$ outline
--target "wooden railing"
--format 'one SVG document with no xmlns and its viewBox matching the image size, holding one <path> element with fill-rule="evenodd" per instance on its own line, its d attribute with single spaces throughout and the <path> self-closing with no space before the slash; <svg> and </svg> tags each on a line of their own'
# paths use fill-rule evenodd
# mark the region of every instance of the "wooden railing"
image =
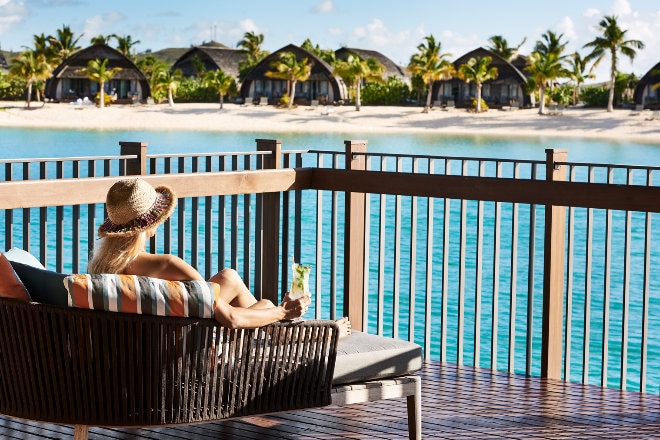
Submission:
<svg viewBox="0 0 660 440">
<path fill-rule="evenodd" d="M 572 335 L 572 291 L 575 234 L 572 215 L 577 209 L 638 212 L 646 216 L 642 242 L 645 270 L 639 302 L 644 307 L 639 389 L 646 391 L 648 367 L 649 334 L 660 332 L 660 327 L 649 328 L 649 313 L 659 313 L 648 300 L 659 287 L 647 280 L 658 259 L 649 254 L 653 234 L 651 215 L 660 211 L 660 188 L 651 184 L 652 168 L 645 167 L 646 183 L 581 180 L 570 174 L 581 165 L 568 163 L 566 150 L 548 150 L 545 161 L 517 161 L 493 159 L 432 157 L 367 153 L 367 141 L 346 141 L 342 151 L 283 151 L 280 140 L 257 140 L 257 152 L 179 156 L 164 155 L 148 156 L 146 143 L 121 142 L 121 156 L 105 159 L 109 177 L 82 177 L 74 172 L 32 179 L 5 162 L 5 182 L 0 182 L 0 208 L 5 214 L 0 226 L 5 247 L 38 248 L 42 260 L 58 271 L 82 271 L 92 247 L 106 191 L 121 174 L 140 174 L 153 185 L 170 184 L 180 198 L 178 211 L 149 245 L 152 251 L 176 252 L 199 268 L 206 277 L 222 266 L 237 267 L 256 294 L 276 301 L 287 286 L 290 259 L 315 263 L 315 316 L 334 319 L 340 314 L 349 316 L 354 327 L 400 337 L 400 329 L 407 329 L 407 338 L 423 344 L 426 356 L 479 366 L 485 356 L 493 369 L 501 369 L 501 357 L 507 358 L 507 371 L 520 371 L 516 363 L 524 362 L 523 373 L 571 381 L 571 348 L 580 341 Z M 585 305 L 582 382 L 589 382 L 589 305 Z M 605 331 L 600 384 L 608 386 L 608 339 Z M 619 386 L 626 389 L 627 339 L 621 347 Z M 519 239 L 528 243 L 527 258 L 518 255 Z M 520 293 L 518 274 L 526 273 L 526 292 Z M 87 226 L 80 225 L 81 207 L 87 206 Z M 525 351 L 518 350 L 521 327 L 524 331 Z M 542 312 L 534 307 L 539 283 Z M 503 239 L 502 225 L 511 225 L 510 238 Z M 518 313 L 522 301 L 527 307 L 522 325 Z M 37 240 L 33 209 L 39 209 Z M 490 330 L 481 330 L 481 320 L 490 320 Z M 48 231 L 55 215 L 55 239 Z M 508 308 L 498 304 L 502 295 L 509 300 Z M 529 207 L 523 222 L 519 217 L 522 207 Z M 585 164 L 590 170 L 608 165 Z M 509 335 L 501 342 L 502 327 Z M 450 168 L 459 162 L 460 170 Z"/>
</svg>

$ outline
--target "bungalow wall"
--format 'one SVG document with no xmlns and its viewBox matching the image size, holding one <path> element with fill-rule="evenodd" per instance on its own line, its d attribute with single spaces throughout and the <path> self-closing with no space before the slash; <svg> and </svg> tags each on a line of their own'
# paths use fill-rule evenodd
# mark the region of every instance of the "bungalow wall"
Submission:
<svg viewBox="0 0 660 440">
<path fill-rule="evenodd" d="M 73 101 L 87 97 L 91 100 L 99 91 L 99 83 L 88 79 L 78 78 L 61 78 L 57 83 L 55 89 L 55 96 L 51 96 L 52 99 L 63 101 Z M 143 96 L 143 92 L 141 87 L 139 81 L 135 80 L 121 79 L 123 80 L 112 80 L 104 84 L 104 93 L 110 95 L 114 94 L 120 99 L 141 100 Z"/>
<path fill-rule="evenodd" d="M 331 102 L 342 98 L 335 96 L 329 81 L 325 80 L 309 80 L 304 82 L 297 82 L 294 95 L 296 100 L 307 103 L 317 99 L 320 103 Z M 261 97 L 266 97 L 273 100 L 277 100 L 283 96 L 287 91 L 287 81 L 283 80 L 265 78 L 263 79 L 256 79 L 251 81 L 247 98 L 255 100 Z"/>
<path fill-rule="evenodd" d="M 491 107 L 497 108 L 503 106 L 508 106 L 514 104 L 522 105 L 527 104 L 523 89 L 518 82 L 505 80 L 497 80 L 484 83 L 482 89 L 482 99 Z M 444 106 L 451 100 L 457 107 L 468 107 L 472 105 L 472 100 L 476 98 L 477 92 L 477 87 L 475 83 L 466 83 L 457 79 L 453 79 L 449 81 L 443 81 L 438 84 L 437 91 L 434 96 L 434 101 L 440 101 Z"/>
</svg>

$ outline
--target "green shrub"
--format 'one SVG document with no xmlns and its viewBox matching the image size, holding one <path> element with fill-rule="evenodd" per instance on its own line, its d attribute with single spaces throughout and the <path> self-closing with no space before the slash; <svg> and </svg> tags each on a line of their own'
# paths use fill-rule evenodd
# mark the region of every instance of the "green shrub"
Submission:
<svg viewBox="0 0 660 440">
<path fill-rule="evenodd" d="M 290 96 L 286 93 L 285 93 L 280 97 L 279 102 L 279 107 L 284 107 L 282 108 L 288 107 L 290 100 Z"/>
<path fill-rule="evenodd" d="M 178 87 L 175 101 L 182 103 L 190 103 L 194 102 L 199 103 L 217 103 L 219 99 L 217 91 L 202 87 L 201 82 L 202 81 L 186 79 L 186 80 L 181 81 Z M 228 100 L 226 96 L 224 100 Z"/>
<path fill-rule="evenodd" d="M 25 80 L 16 76 L 4 74 L 0 72 L 0 100 L 16 101 L 25 100 L 27 87 L 27 84 Z"/>
<path fill-rule="evenodd" d="M 570 105 L 572 100 L 573 86 L 567 85 L 560 85 L 562 86 L 555 87 L 549 91 L 548 95 L 555 103 L 563 105 Z"/>
<path fill-rule="evenodd" d="M 590 107 L 595 107 L 606 108 L 607 106 L 609 96 L 609 92 L 608 88 L 600 86 L 584 87 L 580 94 L 580 99 L 584 102 L 585 106 Z"/>
<path fill-rule="evenodd" d="M 481 112 L 485 112 L 489 110 L 489 107 L 484 99 L 482 97 L 481 102 Z M 476 111 L 477 107 L 477 100 L 476 98 L 472 98 L 470 108 L 471 110 Z"/>
<path fill-rule="evenodd" d="M 404 104 L 410 96 L 410 90 L 407 84 L 404 83 L 396 77 L 389 77 L 385 83 L 376 83 L 374 82 L 368 83 L 362 87 L 361 94 L 361 100 L 363 105 L 395 105 Z"/>
<path fill-rule="evenodd" d="M 104 93 L 104 106 L 110 106 L 112 102 L 112 98 L 108 93 Z M 100 92 L 97 92 L 95 96 L 94 97 L 94 103 L 98 106 L 100 102 Z"/>
</svg>

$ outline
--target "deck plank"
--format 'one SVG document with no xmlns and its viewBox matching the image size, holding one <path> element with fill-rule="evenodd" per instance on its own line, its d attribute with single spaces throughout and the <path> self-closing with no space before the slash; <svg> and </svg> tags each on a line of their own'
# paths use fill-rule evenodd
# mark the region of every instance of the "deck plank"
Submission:
<svg viewBox="0 0 660 440">
<path fill-rule="evenodd" d="M 426 362 L 422 371 L 423 439 L 518 439 L 523 440 L 600 439 L 650 439 L 660 437 L 660 396 L 562 382 L 435 362 Z M 243 440 L 281 439 L 286 440 L 374 439 L 378 440 L 407 438 L 406 406 L 404 398 L 340 407 L 329 407 L 190 426 L 140 429 L 91 428 L 90 440 L 158 439 L 169 440 L 193 439 L 198 440 L 229 438 Z M 0 437 L 11 439 L 51 439 L 72 438 L 72 427 L 38 423 L 0 416 Z"/>
</svg>

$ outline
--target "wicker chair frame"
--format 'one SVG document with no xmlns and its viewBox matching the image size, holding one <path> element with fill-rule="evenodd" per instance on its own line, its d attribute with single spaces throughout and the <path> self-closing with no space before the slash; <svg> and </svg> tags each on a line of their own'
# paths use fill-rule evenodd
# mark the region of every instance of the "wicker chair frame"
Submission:
<svg viewBox="0 0 660 440">
<path fill-rule="evenodd" d="M 75 426 L 75 439 L 87 439 L 87 426 L 143 427 L 199 423 L 258 414 L 324 406 L 331 403 L 332 383 L 339 331 L 335 322 L 321 321 L 283 322 L 252 330 L 233 330 L 221 327 L 215 320 L 148 316 L 68 308 L 0 298 L 0 413 L 20 418 Z"/>
</svg>

